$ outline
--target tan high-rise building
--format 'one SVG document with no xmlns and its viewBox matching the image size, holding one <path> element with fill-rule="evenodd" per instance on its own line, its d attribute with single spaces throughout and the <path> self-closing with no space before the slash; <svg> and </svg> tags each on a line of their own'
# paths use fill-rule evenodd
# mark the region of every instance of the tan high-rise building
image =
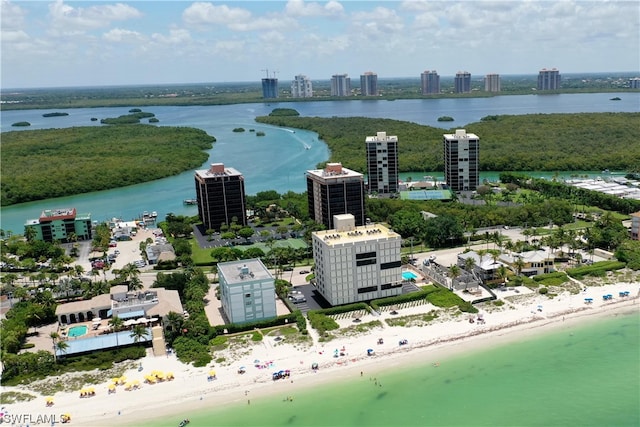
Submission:
<svg viewBox="0 0 640 427">
<path fill-rule="evenodd" d="M 501 90 L 501 80 L 499 74 L 487 74 L 484 79 L 485 91 L 488 92 L 500 92 Z"/>
</svg>

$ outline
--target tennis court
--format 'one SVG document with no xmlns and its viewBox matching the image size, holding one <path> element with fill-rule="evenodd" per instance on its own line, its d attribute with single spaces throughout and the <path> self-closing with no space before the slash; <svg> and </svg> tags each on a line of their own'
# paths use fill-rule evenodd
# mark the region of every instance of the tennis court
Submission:
<svg viewBox="0 0 640 427">
<path fill-rule="evenodd" d="M 404 191 L 400 192 L 400 198 L 403 200 L 449 200 L 453 198 L 453 193 L 449 190 L 415 190 L 413 191 Z"/>
</svg>

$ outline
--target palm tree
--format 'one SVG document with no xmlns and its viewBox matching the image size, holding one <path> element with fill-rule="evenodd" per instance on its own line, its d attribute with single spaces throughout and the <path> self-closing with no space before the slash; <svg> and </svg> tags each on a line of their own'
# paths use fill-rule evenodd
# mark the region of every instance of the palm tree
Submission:
<svg viewBox="0 0 640 427">
<path fill-rule="evenodd" d="M 113 316 L 109 321 L 109 325 L 113 328 L 116 338 L 116 347 L 119 347 L 118 336 L 118 331 L 123 327 L 124 323 L 122 319 L 117 316 Z"/>
<path fill-rule="evenodd" d="M 165 316 L 165 328 L 172 333 L 174 333 L 180 330 L 183 322 L 183 318 L 181 314 L 171 311 Z"/>
<path fill-rule="evenodd" d="M 503 284 L 505 281 L 505 279 L 507 275 L 507 268 L 503 265 L 501 264 L 496 271 L 496 274 Z"/>
<path fill-rule="evenodd" d="M 452 264 L 449 269 L 449 274 L 452 279 L 452 289 L 453 287 L 453 280 L 454 282 L 456 278 L 460 276 L 461 272 L 461 271 L 460 267 L 455 264 Z"/>
<path fill-rule="evenodd" d="M 60 336 L 57 332 L 53 331 L 50 333 L 50 337 L 52 340 L 52 344 L 54 357 L 54 361 L 57 361 L 57 356 L 56 351 L 57 345 L 56 347 L 56 342 L 60 337 Z"/>
<path fill-rule="evenodd" d="M 131 332 L 130 337 L 134 339 L 134 343 L 138 343 L 141 339 L 145 341 L 146 341 L 149 334 L 147 327 L 141 324 L 136 324 L 133 328 Z"/>
<path fill-rule="evenodd" d="M 519 255 L 514 261 L 514 266 L 516 269 L 516 273 L 519 277 L 525 265 L 525 263 L 521 257 Z"/>
<path fill-rule="evenodd" d="M 54 355 L 55 354 L 58 352 L 60 352 L 66 354 L 67 349 L 69 348 L 69 344 L 66 341 L 60 340 L 55 343 Z"/>
<path fill-rule="evenodd" d="M 471 273 L 476 265 L 476 264 L 475 260 L 471 257 L 469 257 L 465 259 L 464 266 L 465 270 Z M 485 254 L 483 253 L 480 257 L 481 263 L 482 261 L 482 256 Z"/>
</svg>

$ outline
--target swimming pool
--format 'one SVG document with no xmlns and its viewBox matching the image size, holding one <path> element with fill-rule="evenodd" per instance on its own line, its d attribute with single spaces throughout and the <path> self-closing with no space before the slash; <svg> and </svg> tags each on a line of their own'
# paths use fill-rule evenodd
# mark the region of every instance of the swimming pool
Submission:
<svg viewBox="0 0 640 427">
<path fill-rule="evenodd" d="M 68 336 L 73 338 L 85 335 L 88 331 L 88 327 L 85 325 L 82 325 L 78 326 L 74 326 L 68 329 Z"/>
<path fill-rule="evenodd" d="M 413 280 L 417 279 L 418 276 L 414 273 L 410 271 L 405 271 L 401 273 L 404 280 Z"/>
</svg>

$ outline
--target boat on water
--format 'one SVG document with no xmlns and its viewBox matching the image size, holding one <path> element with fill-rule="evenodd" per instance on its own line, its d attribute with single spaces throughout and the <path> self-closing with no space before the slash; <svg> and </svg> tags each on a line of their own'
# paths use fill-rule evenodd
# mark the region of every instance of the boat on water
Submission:
<svg viewBox="0 0 640 427">
<path fill-rule="evenodd" d="M 184 199 L 183 202 L 184 205 L 196 205 L 197 203 L 197 199 Z"/>
</svg>

